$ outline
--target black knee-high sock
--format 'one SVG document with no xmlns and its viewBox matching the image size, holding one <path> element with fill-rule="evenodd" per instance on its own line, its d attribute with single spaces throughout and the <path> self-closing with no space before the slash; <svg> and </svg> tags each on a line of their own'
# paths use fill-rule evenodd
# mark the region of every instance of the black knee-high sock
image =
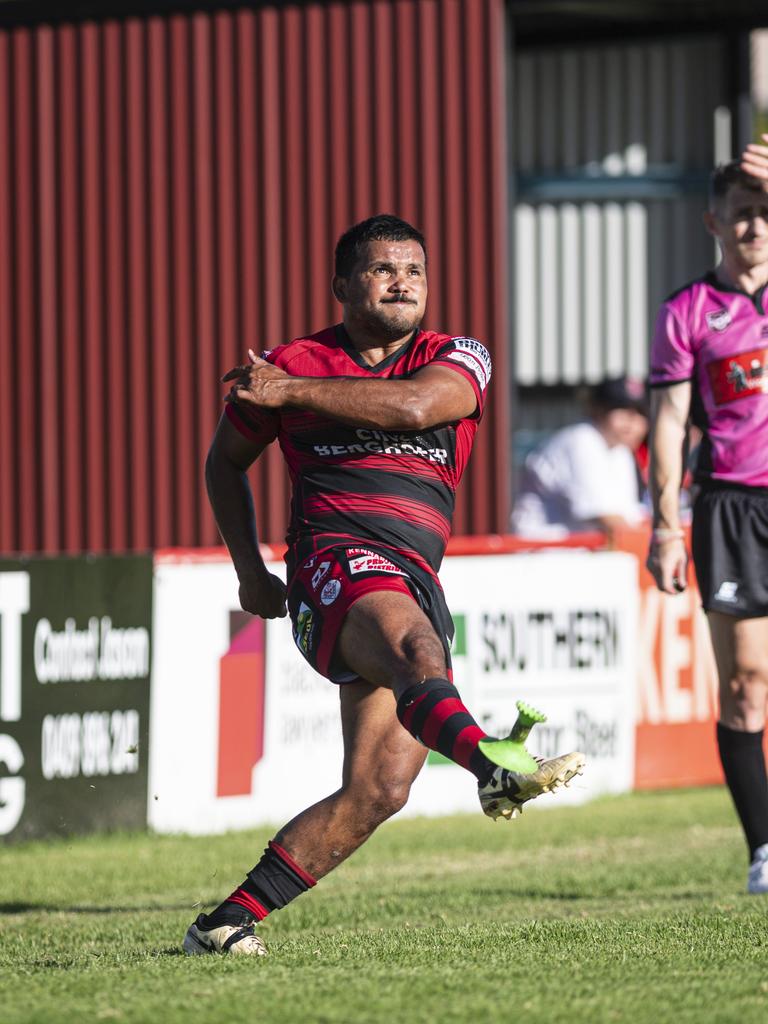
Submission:
<svg viewBox="0 0 768 1024">
<path fill-rule="evenodd" d="M 763 749 L 763 730 L 756 732 L 740 732 L 717 723 L 717 738 L 720 757 L 727 784 L 744 830 L 751 860 L 757 848 L 768 843 L 768 780 Z"/>
<path fill-rule="evenodd" d="M 205 916 L 204 926 L 209 929 L 226 924 L 237 926 L 261 920 L 274 910 L 281 908 L 316 884 L 316 880 L 297 864 L 283 848 L 271 840 L 261 859 L 238 888 L 210 914 Z"/>
<path fill-rule="evenodd" d="M 413 736 L 429 748 L 437 751 L 474 773 L 480 783 L 485 783 L 492 773 L 495 767 L 478 748 L 478 744 L 487 735 L 477 724 L 460 699 L 456 688 L 447 678 L 431 678 L 411 687 L 400 696 L 397 705 L 397 713 L 400 721 Z"/>
</svg>

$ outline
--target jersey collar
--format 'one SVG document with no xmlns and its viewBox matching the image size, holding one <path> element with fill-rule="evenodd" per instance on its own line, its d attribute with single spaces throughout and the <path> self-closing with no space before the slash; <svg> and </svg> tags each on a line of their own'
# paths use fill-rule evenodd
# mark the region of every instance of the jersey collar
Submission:
<svg viewBox="0 0 768 1024">
<path fill-rule="evenodd" d="M 354 346 L 343 324 L 339 323 L 335 328 L 337 340 L 350 359 L 359 366 L 375 374 L 380 373 L 392 365 L 410 348 L 422 328 L 417 327 L 403 345 L 388 357 L 374 365 L 367 363 L 360 353 Z"/>
<path fill-rule="evenodd" d="M 764 314 L 765 310 L 763 300 L 764 293 L 768 284 L 764 285 L 757 289 L 754 293 L 750 293 L 738 287 L 722 282 L 717 276 L 714 270 L 710 270 L 705 275 L 704 279 L 711 287 L 722 292 L 737 294 L 742 295 L 747 298 L 753 303 L 760 314 Z"/>
</svg>

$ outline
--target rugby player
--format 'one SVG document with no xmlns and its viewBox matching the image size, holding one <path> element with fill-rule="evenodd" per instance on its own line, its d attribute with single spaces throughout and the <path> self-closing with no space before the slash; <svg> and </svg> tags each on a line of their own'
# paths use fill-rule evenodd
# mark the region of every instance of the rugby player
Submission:
<svg viewBox="0 0 768 1024">
<path fill-rule="evenodd" d="M 237 571 L 242 608 L 267 619 L 291 614 L 295 642 L 311 666 L 339 687 L 344 754 L 341 788 L 283 826 L 241 885 L 210 914 L 200 914 L 183 940 L 186 953 L 264 954 L 265 948 L 253 925 L 307 890 L 358 848 L 383 821 L 402 807 L 431 747 L 476 775 L 482 809 L 491 816 L 513 817 L 526 801 L 569 781 L 585 764 L 579 752 L 537 763 L 519 745 L 487 736 L 462 703 L 451 677 L 449 645 L 454 629 L 437 575 L 450 531 L 455 489 L 465 468 L 482 412 L 491 371 L 490 355 L 480 341 L 420 329 L 428 293 L 424 237 L 406 222 L 385 214 L 352 226 L 337 243 L 332 290 L 343 309 L 342 323 L 275 348 L 225 375 L 234 384 L 206 460 L 207 485 L 216 519 Z M 247 469 L 276 438 L 288 465 L 293 491 L 286 560 L 288 586 L 267 571 L 260 555 Z"/>
<path fill-rule="evenodd" d="M 656 323 L 651 356 L 651 414 L 650 483 L 655 521 L 647 564 L 661 590 L 672 594 L 685 588 L 687 556 L 679 510 L 685 436 L 689 419 L 704 432 L 697 460 L 696 481 L 700 488 L 693 507 L 692 554 L 703 605 L 706 612 L 718 670 L 720 709 L 716 738 L 724 775 L 744 831 L 749 852 L 748 893 L 768 893 L 768 789 L 763 743 L 768 687 L 768 325 L 766 285 L 768 281 L 768 196 L 765 182 L 747 173 L 737 160 L 717 168 L 711 176 L 709 203 L 703 223 L 719 244 L 721 259 L 713 271 L 679 289 L 662 305 Z"/>
</svg>

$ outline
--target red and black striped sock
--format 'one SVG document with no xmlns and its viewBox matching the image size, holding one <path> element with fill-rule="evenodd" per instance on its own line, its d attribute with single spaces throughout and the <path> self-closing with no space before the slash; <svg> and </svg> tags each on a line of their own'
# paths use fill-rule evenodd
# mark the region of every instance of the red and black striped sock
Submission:
<svg viewBox="0 0 768 1024">
<path fill-rule="evenodd" d="M 496 766 L 478 749 L 478 743 L 488 735 L 479 726 L 463 704 L 455 686 L 445 678 L 431 678 L 411 687 L 402 693 L 397 703 L 398 718 L 406 729 L 425 746 L 440 753 L 473 773 L 481 784 L 486 782 Z"/>
<path fill-rule="evenodd" d="M 316 884 L 316 880 L 296 863 L 284 849 L 271 840 L 261 859 L 238 888 L 210 914 L 206 916 L 204 925 L 207 930 L 226 924 L 237 926 L 261 920 L 274 910 L 281 908 Z"/>
</svg>

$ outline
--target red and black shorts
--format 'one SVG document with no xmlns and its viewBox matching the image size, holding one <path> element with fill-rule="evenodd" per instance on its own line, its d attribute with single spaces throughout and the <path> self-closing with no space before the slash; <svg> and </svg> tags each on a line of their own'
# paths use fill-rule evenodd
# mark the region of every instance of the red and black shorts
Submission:
<svg viewBox="0 0 768 1024">
<path fill-rule="evenodd" d="M 333 547 L 314 555 L 299 564 L 289 583 L 287 603 L 292 623 L 294 640 L 301 654 L 316 671 L 336 684 L 356 682 L 360 676 L 348 668 L 335 654 L 336 642 L 342 625 L 349 610 L 355 602 L 368 593 L 386 590 L 407 594 L 425 611 L 443 642 L 448 659 L 450 637 L 445 638 L 445 625 L 442 615 L 436 615 L 445 604 L 436 598 L 437 586 L 428 580 L 420 580 L 382 554 L 364 546 Z"/>
<path fill-rule="evenodd" d="M 743 618 L 768 617 L 768 489 L 710 482 L 702 490 L 694 503 L 692 529 L 692 551 L 698 585 L 704 609 Z"/>
</svg>

